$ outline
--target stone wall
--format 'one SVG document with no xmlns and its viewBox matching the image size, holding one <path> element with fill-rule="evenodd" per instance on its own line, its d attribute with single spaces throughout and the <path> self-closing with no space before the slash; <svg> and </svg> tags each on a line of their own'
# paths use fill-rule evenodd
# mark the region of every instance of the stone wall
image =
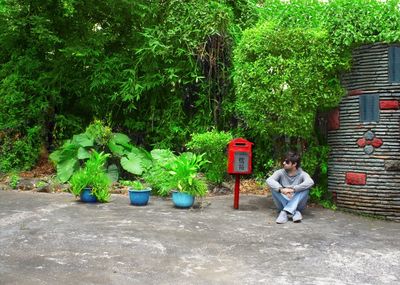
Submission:
<svg viewBox="0 0 400 285">
<path fill-rule="evenodd" d="M 338 109 L 331 112 L 328 124 L 328 143 L 331 148 L 328 177 L 329 189 L 336 197 L 338 207 L 369 214 L 384 216 L 389 219 L 400 221 L 400 112 L 399 108 L 400 92 L 400 83 L 390 83 L 389 76 L 389 46 L 384 44 L 374 44 L 357 48 L 353 53 L 353 67 L 350 73 L 343 76 L 342 81 L 343 86 L 348 90 L 348 94 L 342 101 Z M 360 118 L 360 106 L 361 96 L 373 97 L 379 101 L 377 105 L 379 120 L 375 122 L 362 122 Z M 376 94 L 378 96 L 367 96 Z"/>
</svg>

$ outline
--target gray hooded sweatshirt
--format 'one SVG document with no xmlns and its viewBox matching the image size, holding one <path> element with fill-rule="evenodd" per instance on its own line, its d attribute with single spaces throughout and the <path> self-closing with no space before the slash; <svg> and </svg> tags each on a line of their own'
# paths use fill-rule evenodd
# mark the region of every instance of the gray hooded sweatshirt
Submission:
<svg viewBox="0 0 400 285">
<path fill-rule="evenodd" d="M 266 181 L 271 190 L 275 191 L 279 191 L 279 189 L 284 188 L 292 188 L 295 192 L 299 192 L 307 190 L 313 186 L 314 182 L 308 173 L 307 173 L 300 168 L 298 168 L 294 176 L 289 176 L 285 169 L 281 169 L 274 172 L 272 176 L 269 177 Z"/>
</svg>

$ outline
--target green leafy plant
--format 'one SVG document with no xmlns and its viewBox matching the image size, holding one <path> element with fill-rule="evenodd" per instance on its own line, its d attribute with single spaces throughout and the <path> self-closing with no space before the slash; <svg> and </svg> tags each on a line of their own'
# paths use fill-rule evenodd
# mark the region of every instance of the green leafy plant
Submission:
<svg viewBox="0 0 400 285">
<path fill-rule="evenodd" d="M 212 182 L 218 183 L 222 183 L 226 175 L 227 161 L 227 156 L 226 151 L 227 145 L 233 138 L 231 134 L 227 132 L 221 132 L 214 130 L 209 132 L 203 133 L 197 133 L 193 134 L 190 142 L 185 145 L 191 150 L 198 154 L 204 153 L 204 158 L 211 163 L 203 164 L 202 169 L 205 172 L 206 178 Z"/>
<path fill-rule="evenodd" d="M 88 137 L 93 139 L 96 145 L 97 145 L 101 148 L 105 148 L 110 142 L 113 138 L 113 134 L 111 128 L 103 123 L 103 122 L 99 120 L 95 120 L 86 128 L 85 133 L 86 133 Z M 123 142 L 127 143 L 126 138 L 121 142 Z"/>
<path fill-rule="evenodd" d="M 72 175 L 70 182 L 71 187 L 71 191 L 75 196 L 79 196 L 84 188 L 91 188 L 92 194 L 96 197 L 99 202 L 108 202 L 110 195 L 109 190 L 111 185 L 111 181 L 108 175 L 106 174 L 104 166 L 107 160 L 110 155 L 102 152 L 100 153 L 94 150 L 92 150 L 89 157 L 84 166 Z"/>
<path fill-rule="evenodd" d="M 323 196 L 326 190 L 319 186 L 316 186 L 312 188 L 310 192 L 310 196 L 311 200 L 318 201 L 320 201 Z"/>
<path fill-rule="evenodd" d="M 39 182 L 35 184 L 35 187 L 39 188 L 43 187 L 47 185 L 47 183 L 43 181 L 39 181 Z"/>
<path fill-rule="evenodd" d="M 329 147 L 325 145 L 319 146 L 310 146 L 303 155 L 302 160 L 302 168 L 311 175 L 317 183 L 310 191 L 310 197 L 311 201 L 319 204 L 326 208 L 336 209 L 331 192 L 328 191 L 327 180 L 329 149 L 330 151 Z"/>
<path fill-rule="evenodd" d="M 159 195 L 164 196 L 168 195 L 173 190 L 184 192 L 197 196 L 204 196 L 207 192 L 207 186 L 204 180 L 198 177 L 198 173 L 202 166 L 209 162 L 203 158 L 205 154 L 198 155 L 188 152 L 183 153 L 177 156 L 169 150 L 163 149 L 156 149 L 151 152 L 153 163 L 152 167 L 143 176 L 146 182 L 150 184 L 155 189 Z"/>
<path fill-rule="evenodd" d="M 267 170 L 266 173 L 262 173 L 257 177 L 260 179 L 265 179 L 265 177 L 267 177 L 271 176 L 274 172 L 275 171 L 281 168 L 282 168 L 282 162 L 280 159 L 276 160 L 270 158 L 270 159 L 266 160 L 268 161 L 264 164 L 264 168 Z"/>
<path fill-rule="evenodd" d="M 189 180 L 190 179 L 182 179 L 178 181 L 177 182 L 177 190 L 180 192 L 186 193 L 195 196 L 201 197 L 205 196 L 208 192 L 208 188 L 206 183 L 204 179 L 196 176 Z"/>
<path fill-rule="evenodd" d="M 171 182 L 170 184 L 171 177 L 167 171 L 167 166 L 171 163 L 176 159 L 176 155 L 171 151 L 167 149 L 155 149 L 150 152 L 152 159 L 152 165 L 148 171 L 143 174 L 143 179 L 152 186 L 153 189 L 159 194 L 163 196 L 167 195 L 171 189 Z"/>
<path fill-rule="evenodd" d="M 302 156 L 301 164 L 303 169 L 312 176 L 317 175 L 321 175 L 319 174 L 325 175 L 327 174 L 328 160 L 330 150 L 329 146 L 323 145 L 318 146 L 310 146 Z"/>
<path fill-rule="evenodd" d="M 344 90 L 341 86 L 338 76 L 340 71 L 349 67 L 347 58 L 343 60 L 338 50 L 333 47 L 326 32 L 317 29 L 287 28 L 272 22 L 265 21 L 255 27 L 244 32 L 243 38 L 235 52 L 235 82 L 237 98 L 236 106 L 241 118 L 249 128 L 256 129 L 258 133 L 270 136 L 281 135 L 292 137 L 309 138 L 313 132 L 317 110 L 336 106 L 344 94 Z"/>
<path fill-rule="evenodd" d="M 129 152 L 126 152 L 122 157 L 120 161 L 122 168 L 123 168 L 130 173 L 135 175 L 140 176 L 151 168 L 152 164 L 152 158 L 150 154 L 145 150 L 141 148 L 131 147 Z"/>
<path fill-rule="evenodd" d="M 54 119 L 55 123 L 52 132 L 52 147 L 57 148 L 61 147 L 67 139 L 71 138 L 75 134 L 83 132 L 85 128 L 81 128 L 84 123 L 82 119 L 76 116 L 67 114 L 65 115 L 61 114 L 57 114 Z"/>
<path fill-rule="evenodd" d="M 321 205 L 325 208 L 336 210 L 337 206 L 333 203 L 332 198 L 332 194 L 328 191 L 327 187 L 325 187 L 317 185 L 313 187 L 310 191 L 310 200 Z"/>
<path fill-rule="evenodd" d="M 62 147 L 55 151 L 50 155 L 50 159 L 57 165 L 57 178 L 62 182 L 68 181 L 75 171 L 79 169 L 80 165 L 90 157 L 89 150 L 94 149 L 108 153 L 113 163 L 107 165 L 107 173 L 113 181 L 117 181 L 119 176 L 119 167 L 135 175 L 141 175 L 145 170 L 151 166 L 151 156 L 143 149 L 138 148 L 130 144 L 130 139 L 127 135 L 120 133 L 112 133 L 111 128 L 106 126 L 99 121 L 96 120 L 88 126 L 85 132 L 74 136 L 71 140 L 67 140 Z"/>
<path fill-rule="evenodd" d="M 14 173 L 12 175 L 11 173 L 9 184 L 12 189 L 16 189 L 20 180 L 20 178 L 18 174 Z"/>
<path fill-rule="evenodd" d="M 207 192 L 207 186 L 204 180 L 198 177 L 198 172 L 204 164 L 209 162 L 203 158 L 204 154 L 198 155 L 188 152 L 186 152 L 181 154 L 174 160 L 165 166 L 165 168 L 167 171 L 167 175 L 169 174 L 168 180 L 168 184 L 169 188 L 167 191 L 175 190 L 186 193 L 196 196 L 204 196 Z M 161 189 L 161 193 L 159 194 L 165 195 L 165 189 Z"/>
<path fill-rule="evenodd" d="M 120 180 L 118 181 L 120 185 L 127 187 L 132 186 L 133 181 L 129 180 Z"/>
<path fill-rule="evenodd" d="M 41 129 L 40 127 L 35 127 L 31 128 L 28 128 L 22 131 L 8 130 L 3 133 L 0 129 L 0 173 L 2 172 L 6 173 L 13 170 L 17 171 L 22 170 L 28 170 L 37 162 L 41 145 L 40 137 Z"/>
<path fill-rule="evenodd" d="M 138 190 L 144 190 L 145 188 L 145 187 L 141 182 L 136 180 L 137 181 L 133 181 L 131 187 L 133 188 L 131 189 Z"/>
<path fill-rule="evenodd" d="M 124 180 L 119 181 L 119 182 L 121 185 L 130 187 L 133 190 L 138 190 L 136 191 L 144 190 L 148 190 L 148 189 L 141 181 L 137 180 L 134 181 Z"/>
</svg>

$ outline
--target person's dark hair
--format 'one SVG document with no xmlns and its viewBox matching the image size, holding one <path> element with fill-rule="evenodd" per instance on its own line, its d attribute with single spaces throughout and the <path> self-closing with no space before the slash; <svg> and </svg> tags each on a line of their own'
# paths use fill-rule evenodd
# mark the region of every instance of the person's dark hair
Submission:
<svg viewBox="0 0 400 285">
<path fill-rule="evenodd" d="M 288 151 L 285 157 L 285 160 L 289 160 L 292 163 L 296 163 L 296 167 L 297 169 L 299 168 L 301 164 L 301 160 L 300 155 L 293 151 L 289 151 L 289 153 Z"/>
</svg>

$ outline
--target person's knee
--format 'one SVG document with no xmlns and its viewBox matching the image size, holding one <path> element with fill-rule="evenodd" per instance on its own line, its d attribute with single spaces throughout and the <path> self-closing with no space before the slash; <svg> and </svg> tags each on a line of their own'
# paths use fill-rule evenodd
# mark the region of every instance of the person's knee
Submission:
<svg viewBox="0 0 400 285">
<path fill-rule="evenodd" d="M 282 194 L 278 193 L 277 193 L 273 191 L 272 191 L 272 198 L 275 205 L 279 212 L 280 211 L 285 207 L 283 206 L 285 206 L 282 200 L 284 198 L 282 197 L 278 196 Z"/>
<path fill-rule="evenodd" d="M 309 194 L 309 190 L 305 190 L 300 192 L 295 192 L 293 197 L 297 197 L 301 200 L 306 199 L 308 199 Z"/>
<path fill-rule="evenodd" d="M 301 212 L 302 211 L 306 208 L 307 203 L 309 196 L 309 190 L 304 190 L 306 191 L 302 191 L 304 192 L 301 196 L 297 208 L 297 210 Z M 301 193 L 303 192 L 298 192 Z"/>
</svg>

